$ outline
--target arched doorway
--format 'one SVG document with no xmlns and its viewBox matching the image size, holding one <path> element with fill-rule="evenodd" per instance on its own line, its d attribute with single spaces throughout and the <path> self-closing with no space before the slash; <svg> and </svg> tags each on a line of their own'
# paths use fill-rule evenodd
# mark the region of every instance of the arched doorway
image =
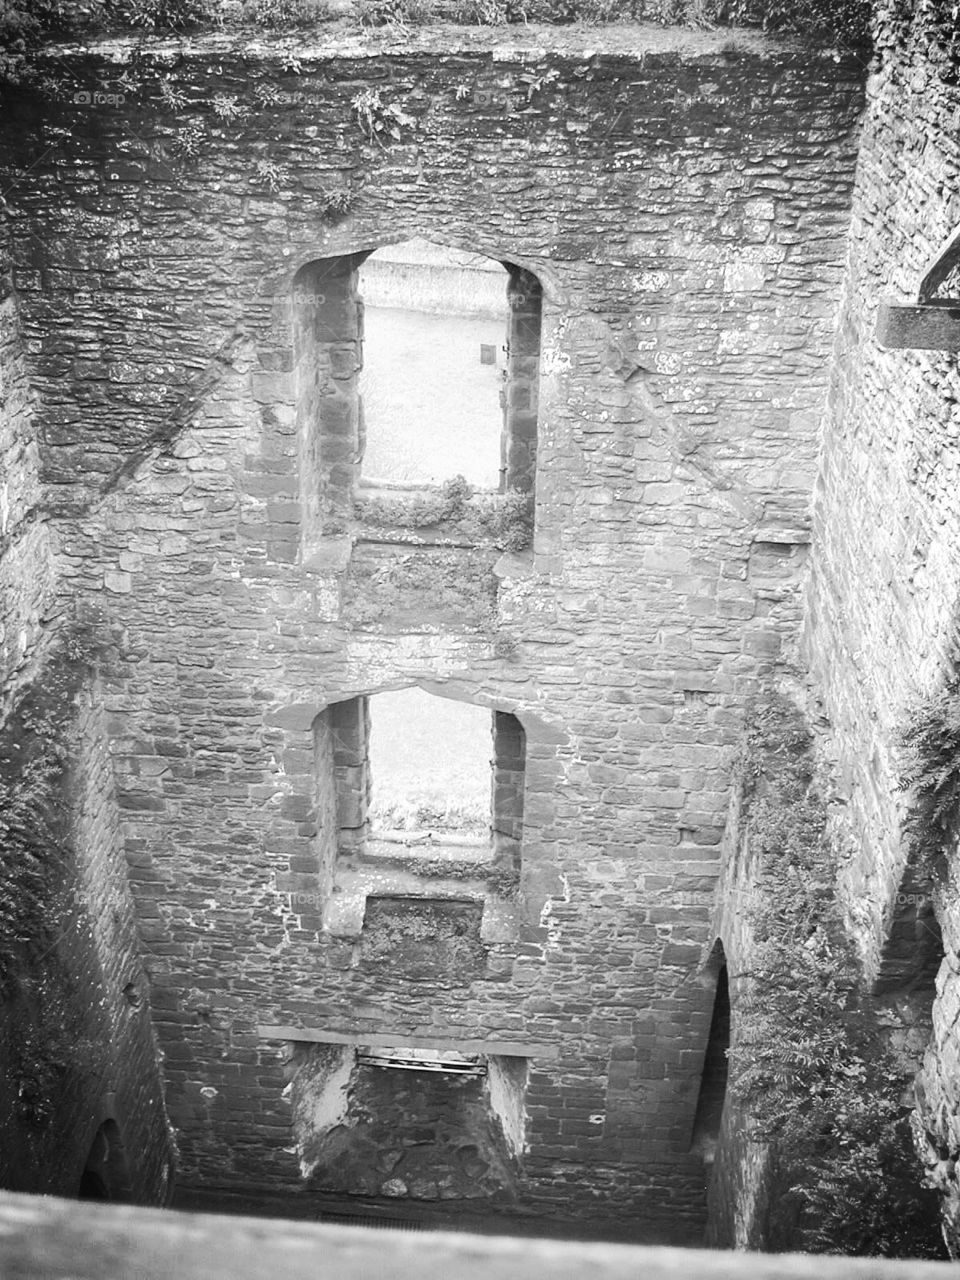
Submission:
<svg viewBox="0 0 960 1280">
<path fill-rule="evenodd" d="M 691 1149 L 702 1156 L 705 1163 L 712 1164 L 720 1132 L 728 1078 L 728 1057 L 731 1017 L 729 987 L 726 962 L 722 944 L 718 941 L 711 956 L 710 966 L 717 974 L 713 1008 L 694 1123 Z"/>
<path fill-rule="evenodd" d="M 92 1200 L 126 1202 L 131 1200 L 131 1187 L 124 1147 L 119 1127 L 115 1121 L 107 1120 L 100 1126 L 92 1142 L 80 1180 L 77 1197 L 82 1200 Z"/>
</svg>

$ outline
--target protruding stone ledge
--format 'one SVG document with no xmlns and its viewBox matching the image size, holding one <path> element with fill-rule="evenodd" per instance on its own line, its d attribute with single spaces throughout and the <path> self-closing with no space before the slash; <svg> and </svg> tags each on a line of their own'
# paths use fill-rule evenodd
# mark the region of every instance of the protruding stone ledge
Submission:
<svg viewBox="0 0 960 1280">
<path fill-rule="evenodd" d="M 362 936 L 368 898 L 379 896 L 402 896 L 428 903 L 468 900 L 483 904 L 481 939 L 487 946 L 519 940 L 521 924 L 520 909 L 515 900 L 490 891 L 483 876 L 451 878 L 435 875 L 426 876 L 394 867 L 384 858 L 382 866 L 337 867 L 335 890 L 323 907 L 323 930 L 334 937 L 357 940 Z M 491 863 L 479 864 L 480 870 Z"/>
<path fill-rule="evenodd" d="M 257 1034 L 261 1039 L 381 1048 L 403 1046 L 420 1049 L 434 1049 L 441 1043 L 465 1055 L 484 1054 L 488 1056 L 556 1059 L 559 1055 L 559 1046 L 541 1043 L 474 1039 L 452 1039 L 439 1033 L 429 1037 L 410 1035 L 402 1031 L 394 1033 L 340 1032 L 325 1029 L 263 1024 L 257 1026 Z"/>
<path fill-rule="evenodd" d="M 515 1280 L 522 1275 L 542 1280 L 568 1280 L 588 1274 L 594 1280 L 636 1280 L 762 1280 L 947 1280 L 957 1274 L 952 1263 L 710 1252 L 701 1250 L 435 1232 L 427 1234 L 256 1218 L 150 1210 L 4 1193 L 0 1195 L 0 1275 L 21 1280 L 166 1280 L 313 1280 L 320 1276 L 351 1280 L 377 1275 L 395 1280 Z"/>
<path fill-rule="evenodd" d="M 951 305 L 935 304 L 898 305 L 884 302 L 878 310 L 877 341 L 882 347 L 892 350 L 960 350 L 960 302 Z"/>
</svg>

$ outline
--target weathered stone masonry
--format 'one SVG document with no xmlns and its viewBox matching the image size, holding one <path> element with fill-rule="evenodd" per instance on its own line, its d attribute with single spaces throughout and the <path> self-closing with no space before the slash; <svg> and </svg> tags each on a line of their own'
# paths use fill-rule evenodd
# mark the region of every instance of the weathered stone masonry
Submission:
<svg viewBox="0 0 960 1280">
<path fill-rule="evenodd" d="M 853 209 L 851 252 L 824 432 L 824 454 L 816 498 L 813 567 L 803 646 L 824 716 L 821 728 L 836 762 L 838 839 L 848 852 L 839 885 L 852 932 L 861 945 L 867 976 L 888 999 L 914 1005 L 914 1016 L 934 1026 L 917 1097 L 927 1168 L 946 1195 L 948 1230 L 954 1251 L 959 1241 L 960 1205 L 954 1166 L 960 1142 L 957 1113 L 960 905 L 955 858 L 938 890 L 907 861 L 909 797 L 898 790 L 902 757 L 897 738 L 917 697 L 935 694 L 954 673 L 960 593 L 960 524 L 958 454 L 960 382 L 955 351 L 884 350 L 876 340 L 878 304 L 913 302 L 924 271 L 960 221 L 960 98 L 956 85 L 957 31 L 945 8 L 930 4 L 904 16 L 893 4 L 883 7 L 878 27 L 881 58 L 869 89 Z"/>
<path fill-rule="evenodd" d="M 39 517 L 39 460 L 33 422 L 33 399 L 27 371 L 17 298 L 14 291 L 8 240 L 9 227 L 4 224 L 0 246 L 0 406 L 0 549 L 0 599 L 2 603 L 2 680 L 5 694 L 35 654 L 55 592 L 53 562 L 48 528 Z"/>
<path fill-rule="evenodd" d="M 494 49 L 484 31 L 421 37 L 403 47 L 237 47 L 218 39 L 166 50 L 184 104 L 65 105 L 62 122 L 36 133 L 26 110 L 9 158 L 22 171 L 13 226 L 17 279 L 64 591 L 104 644 L 101 689 L 183 1188 L 292 1193 L 303 1188 L 288 1079 L 309 1041 L 479 1051 L 527 1064 L 510 1075 L 521 1093 L 497 1113 L 521 1132 L 522 1157 L 502 1142 L 475 1176 L 503 1208 L 619 1218 L 639 1234 L 668 1210 L 675 1225 L 702 1219 L 703 1166 L 690 1147 L 713 999 L 713 977 L 699 977 L 733 754 L 745 701 L 794 636 L 822 401 L 845 244 L 860 86 L 856 67 L 763 40 L 621 29 L 571 53 L 557 34 L 529 29 Z M 304 480 L 294 364 L 293 282 L 302 266 L 417 236 L 482 253 L 532 273 L 543 287 L 533 551 L 503 556 L 489 537 L 379 530 L 342 510 L 343 528 L 308 536 L 314 494 Z M 526 734 L 520 902 L 502 898 L 493 930 L 450 924 L 450 956 L 481 955 L 431 978 L 414 920 L 391 968 L 377 920 L 403 932 L 403 911 L 369 905 L 360 933 L 323 929 L 335 882 L 321 858 L 331 791 L 317 764 L 318 725 L 331 705 L 414 683 L 515 716 Z M 370 85 L 416 120 L 386 146 L 365 139 L 350 101 Z M 464 1205 L 470 1165 L 442 1184 L 414 1186 L 391 1168 L 364 1195 Z M 432 869 L 412 868 L 421 920 L 458 896 Z M 113 44 L 81 63 L 90 88 L 115 87 L 127 50 Z M 439 1168 L 454 1169 L 444 1108 L 423 1103 Z M 355 1193 L 358 1129 L 346 1112 L 342 1193 Z M 232 122 L 211 110 L 218 94 L 249 110 Z M 198 155 L 183 155 L 177 137 L 201 121 Z M 349 192 L 349 214 L 326 213 L 335 191 Z M 412 1161 L 416 1134 L 397 1133 L 398 1151 Z M 277 168 L 272 185 L 256 169 L 263 157 Z"/>
<path fill-rule="evenodd" d="M 138 941 L 99 688 L 79 675 L 71 681 L 72 698 L 57 708 L 56 728 L 66 766 L 58 783 L 48 829 L 57 839 L 37 852 L 49 865 L 47 898 L 40 906 L 40 936 L 10 952 L 5 935 L 0 1048 L 0 1129 L 5 1187 L 72 1196 L 78 1193 L 90 1152 L 105 1154 L 102 1132 L 120 1134 L 109 1150 L 114 1193 L 143 1202 L 162 1202 L 172 1190 L 174 1151 L 163 1105 L 162 1086 L 149 1011 L 148 990 Z M 6 716 L 32 686 L 49 691 L 51 679 L 63 678 L 61 625 L 72 609 L 57 593 L 56 561 L 41 501 L 32 395 L 6 245 L 2 257 L 3 301 L 0 305 L 0 424 L 2 556 L 0 560 L 0 630 L 3 642 L 4 739 L 22 730 Z M 6 846 L 10 813 L 4 812 L 6 914 L 9 910 L 11 860 L 21 857 Z M 30 785 L 3 772 L 5 789 Z"/>
</svg>

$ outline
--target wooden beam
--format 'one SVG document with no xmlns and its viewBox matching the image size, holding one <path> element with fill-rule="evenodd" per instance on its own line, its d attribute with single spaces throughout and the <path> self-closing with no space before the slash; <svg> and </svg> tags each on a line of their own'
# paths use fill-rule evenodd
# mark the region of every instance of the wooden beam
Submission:
<svg viewBox="0 0 960 1280">
<path fill-rule="evenodd" d="M 925 270 L 918 289 L 918 300 L 921 304 L 933 301 L 936 290 L 950 275 L 954 269 L 960 265 L 960 227 L 959 225 Z"/>
<path fill-rule="evenodd" d="M 902 349 L 960 351 L 960 302 L 908 305 L 880 304 L 876 334 L 879 344 L 887 349 Z"/>
</svg>

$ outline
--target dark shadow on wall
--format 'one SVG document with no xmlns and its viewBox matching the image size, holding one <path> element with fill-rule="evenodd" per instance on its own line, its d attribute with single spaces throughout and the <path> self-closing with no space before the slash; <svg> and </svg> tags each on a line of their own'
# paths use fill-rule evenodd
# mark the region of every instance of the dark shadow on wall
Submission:
<svg viewBox="0 0 960 1280">
<path fill-rule="evenodd" d="M 726 960 L 722 943 L 717 940 L 710 959 L 710 967 L 716 969 L 717 975 L 713 1010 L 694 1123 L 691 1150 L 701 1155 L 706 1165 L 712 1165 L 721 1130 L 728 1080 L 728 1051 L 730 1046 L 731 1010 Z"/>
<path fill-rule="evenodd" d="M 935 913 L 932 877 L 912 857 L 901 878 L 893 904 L 891 917 L 881 954 L 880 968 L 874 986 L 874 994 L 884 996 L 896 993 L 933 999 L 937 974 L 945 955 L 940 924 Z"/>
<path fill-rule="evenodd" d="M 131 1202 L 133 1198 L 125 1149 L 118 1124 L 113 1120 L 106 1120 L 97 1131 L 91 1146 L 81 1177 L 78 1192 L 78 1199 L 123 1202 Z"/>
<path fill-rule="evenodd" d="M 734 1026 L 733 1007 L 737 997 L 736 972 L 732 1002 L 726 953 L 719 939 L 712 949 L 705 971 L 717 974 L 714 1002 L 690 1149 L 703 1159 L 708 1208 L 705 1244 L 709 1248 L 761 1250 L 766 1249 L 773 1182 L 769 1148 L 751 1137 L 751 1124 L 744 1105 L 728 1087 L 729 1075 L 728 1056 Z"/>
</svg>

